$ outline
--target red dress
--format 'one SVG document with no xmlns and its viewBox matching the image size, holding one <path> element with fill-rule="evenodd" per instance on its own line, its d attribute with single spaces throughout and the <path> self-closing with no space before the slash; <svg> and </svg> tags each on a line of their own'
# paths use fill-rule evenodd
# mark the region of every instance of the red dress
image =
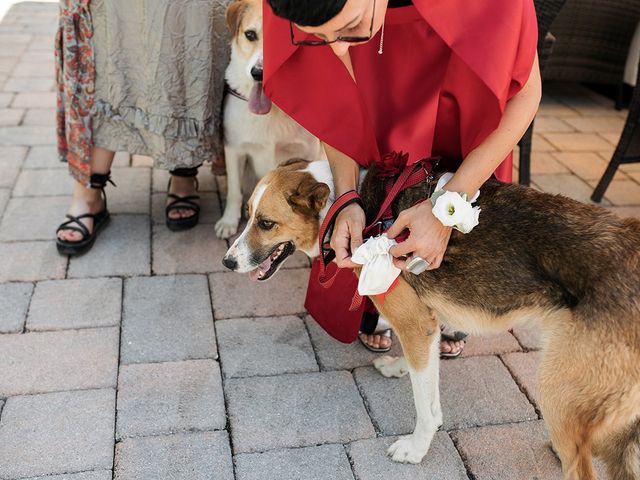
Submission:
<svg viewBox="0 0 640 480">
<path fill-rule="evenodd" d="M 393 151 L 409 152 L 409 163 L 433 155 L 441 155 L 448 163 L 443 166 L 448 170 L 455 170 L 469 152 L 476 147 L 497 127 L 507 101 L 521 89 L 529 78 L 536 50 L 537 26 L 533 0 L 492 0 L 488 2 L 461 0 L 415 0 L 412 6 L 386 9 L 383 55 L 378 54 L 380 31 L 370 42 L 349 48 L 356 82 L 329 47 L 293 46 L 290 39 L 289 22 L 275 16 L 268 4 L 264 4 L 264 59 L 265 91 L 279 107 L 320 139 L 365 166 Z M 511 181 L 511 160 L 509 156 L 496 171 L 497 177 L 505 181 Z"/>
</svg>

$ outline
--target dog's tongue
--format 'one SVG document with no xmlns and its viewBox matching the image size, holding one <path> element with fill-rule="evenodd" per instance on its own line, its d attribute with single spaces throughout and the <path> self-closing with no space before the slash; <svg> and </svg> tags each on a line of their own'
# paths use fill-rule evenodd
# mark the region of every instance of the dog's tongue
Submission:
<svg viewBox="0 0 640 480">
<path fill-rule="evenodd" d="M 272 261 L 270 256 L 265 261 L 261 263 L 258 267 L 249 273 L 249 277 L 251 281 L 257 281 L 259 278 L 262 272 L 267 272 L 271 266 Z"/>
<path fill-rule="evenodd" d="M 262 115 L 269 113 L 272 104 L 271 101 L 264 92 L 262 82 L 254 82 L 249 98 L 249 108 L 251 112 L 255 114 Z"/>
</svg>

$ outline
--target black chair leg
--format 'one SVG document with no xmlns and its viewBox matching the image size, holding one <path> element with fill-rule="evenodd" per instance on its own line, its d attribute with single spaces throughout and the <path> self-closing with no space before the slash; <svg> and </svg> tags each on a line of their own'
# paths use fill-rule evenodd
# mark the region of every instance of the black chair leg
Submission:
<svg viewBox="0 0 640 480">
<path fill-rule="evenodd" d="M 529 186 L 531 182 L 531 152 L 532 144 L 533 122 L 532 122 L 519 143 L 520 148 L 519 153 L 519 184 Z"/>
<path fill-rule="evenodd" d="M 601 178 L 592 195 L 591 200 L 597 203 L 601 201 L 607 189 L 615 174 L 620 163 L 619 158 L 614 156 L 611 160 L 606 170 Z"/>
</svg>

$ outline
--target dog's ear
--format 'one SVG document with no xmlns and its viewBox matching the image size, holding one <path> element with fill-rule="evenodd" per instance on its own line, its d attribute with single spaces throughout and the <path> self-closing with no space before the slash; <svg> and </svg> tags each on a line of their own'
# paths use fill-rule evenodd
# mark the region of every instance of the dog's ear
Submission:
<svg viewBox="0 0 640 480">
<path fill-rule="evenodd" d="M 247 4 L 242 0 L 234 0 L 228 7 L 226 11 L 226 17 L 227 25 L 232 36 L 232 38 L 235 38 L 240 28 L 242 17 Z"/>
<path fill-rule="evenodd" d="M 295 191 L 290 193 L 287 200 L 292 209 L 306 215 L 315 215 L 325 206 L 329 197 L 330 191 L 329 187 L 324 183 L 318 182 L 312 178 L 307 178 L 300 183 Z"/>
</svg>

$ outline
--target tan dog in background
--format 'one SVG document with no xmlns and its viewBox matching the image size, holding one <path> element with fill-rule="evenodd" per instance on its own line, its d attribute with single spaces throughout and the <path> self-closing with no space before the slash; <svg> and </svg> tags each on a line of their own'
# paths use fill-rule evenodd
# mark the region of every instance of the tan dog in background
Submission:
<svg viewBox="0 0 640 480">
<path fill-rule="evenodd" d="M 470 234 L 453 233 L 441 266 L 417 276 L 403 271 L 397 285 L 381 304 L 372 298 L 399 337 L 406 358 L 383 357 L 374 364 L 386 377 L 410 374 L 417 415 L 415 431 L 393 443 L 388 452 L 396 462 L 421 462 L 442 420 L 438 389 L 439 323 L 476 334 L 502 332 L 524 323 L 538 324 L 544 344 L 538 375 L 538 400 L 555 449 L 561 460 L 565 480 L 595 480 L 591 456 L 596 455 L 603 459 L 613 480 L 640 480 L 640 220 L 622 219 L 603 209 L 517 185 L 488 181 L 482 188 L 478 202 L 481 208 L 480 223 Z M 268 280 L 296 249 L 317 257 L 319 225 L 333 199 L 333 184 L 328 162 L 292 161 L 268 174 L 258 184 L 249 202 L 250 221 L 222 260 L 227 267 L 238 272 L 249 272 L 253 280 Z M 386 193 L 374 170 L 365 179 L 360 189 L 368 219 L 373 218 Z M 403 192 L 394 205 L 394 215 L 428 195 L 426 183 Z"/>
<path fill-rule="evenodd" d="M 225 97 L 223 117 L 225 158 L 227 174 L 227 193 L 224 214 L 214 227 L 219 238 L 227 238 L 236 233 L 241 215 L 242 201 L 241 185 L 246 163 L 249 162 L 257 178 L 261 178 L 283 161 L 293 157 L 297 157 L 315 160 L 325 158 L 323 149 L 318 139 L 275 106 L 265 94 L 262 87 L 263 72 L 262 5 L 261 0 L 234 0 L 227 9 L 227 22 L 232 38 L 230 63 L 226 69 L 225 78 L 231 93 Z"/>
</svg>

